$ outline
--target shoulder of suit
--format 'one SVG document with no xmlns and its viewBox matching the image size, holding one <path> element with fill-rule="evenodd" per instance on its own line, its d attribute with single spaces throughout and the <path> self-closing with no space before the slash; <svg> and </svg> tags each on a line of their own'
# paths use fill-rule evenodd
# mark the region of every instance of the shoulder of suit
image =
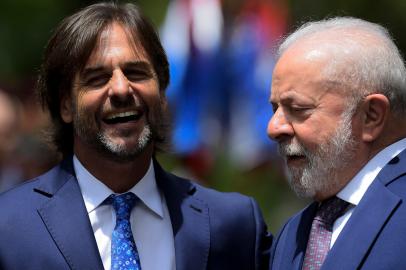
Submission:
<svg viewBox="0 0 406 270">
<path fill-rule="evenodd" d="M 392 192 L 398 195 L 399 197 L 406 198 L 406 151 L 403 151 L 397 156 L 391 159 L 382 169 L 376 178 Z"/>
<path fill-rule="evenodd" d="M 219 191 L 209 187 L 207 187 L 199 183 L 198 181 L 177 176 L 173 174 L 170 174 L 174 182 L 175 180 L 179 185 L 188 186 L 189 188 L 188 194 L 195 197 L 203 199 L 205 201 L 209 201 L 215 204 L 241 204 L 239 203 L 246 204 L 252 204 L 253 198 L 250 197 L 237 192 L 229 192 Z"/>
<path fill-rule="evenodd" d="M 52 179 L 56 177 L 60 172 L 62 167 L 58 164 L 43 174 L 28 180 L 24 181 L 18 185 L 0 194 L 0 205 L 6 205 L 14 202 L 18 200 L 22 205 L 25 201 L 29 203 L 32 202 L 31 196 L 35 196 L 35 192 L 40 185 L 41 181 L 45 179 Z"/>
<path fill-rule="evenodd" d="M 14 196 L 19 194 L 23 194 L 32 191 L 38 184 L 38 183 L 42 177 L 48 173 L 49 173 L 49 171 L 41 175 L 25 181 L 0 194 L 0 201 Z"/>
</svg>

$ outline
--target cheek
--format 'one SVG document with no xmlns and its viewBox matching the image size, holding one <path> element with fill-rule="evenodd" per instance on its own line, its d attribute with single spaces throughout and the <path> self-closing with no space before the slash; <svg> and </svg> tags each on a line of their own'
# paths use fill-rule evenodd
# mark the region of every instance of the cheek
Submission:
<svg viewBox="0 0 406 270">
<path fill-rule="evenodd" d="M 363 117 L 359 115 L 354 115 L 351 122 L 351 128 L 353 136 L 360 138 L 362 137 L 363 129 L 363 125 L 364 121 Z"/>
<path fill-rule="evenodd" d="M 335 132 L 335 127 L 325 123 L 317 122 L 307 121 L 299 124 L 292 125 L 295 133 L 295 138 L 308 149 L 311 150 L 317 149 L 321 144 L 323 144 L 332 137 Z"/>
<path fill-rule="evenodd" d="M 147 82 L 141 85 L 133 85 L 133 89 L 137 89 L 136 92 L 139 96 L 146 104 L 149 107 L 160 105 L 162 99 L 164 99 L 165 98 L 161 95 L 164 94 L 160 92 L 159 89 L 157 82 L 155 80 Z"/>
<path fill-rule="evenodd" d="M 94 113 L 100 110 L 103 105 L 103 100 L 102 95 L 101 95 L 95 91 L 92 92 L 82 93 L 78 95 L 77 101 L 76 108 L 78 112 Z"/>
</svg>

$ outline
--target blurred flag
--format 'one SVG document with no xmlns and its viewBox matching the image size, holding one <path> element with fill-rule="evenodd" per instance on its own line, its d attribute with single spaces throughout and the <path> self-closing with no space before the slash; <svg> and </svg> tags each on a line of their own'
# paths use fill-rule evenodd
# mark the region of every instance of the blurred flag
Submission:
<svg viewBox="0 0 406 270">
<path fill-rule="evenodd" d="M 275 147 L 267 137 L 266 132 L 267 123 L 272 115 L 272 110 L 268 100 L 274 59 L 272 49 L 276 40 L 286 31 L 287 11 L 283 1 L 261 0 L 229 1 L 209 0 L 174 0 L 170 2 L 164 23 L 161 29 L 161 37 L 170 61 L 171 83 L 167 93 L 174 117 L 174 126 L 173 143 L 176 151 L 183 156 L 201 152 L 202 148 L 213 152 L 226 151 L 235 162 L 242 166 L 251 167 L 268 158 Z"/>
</svg>

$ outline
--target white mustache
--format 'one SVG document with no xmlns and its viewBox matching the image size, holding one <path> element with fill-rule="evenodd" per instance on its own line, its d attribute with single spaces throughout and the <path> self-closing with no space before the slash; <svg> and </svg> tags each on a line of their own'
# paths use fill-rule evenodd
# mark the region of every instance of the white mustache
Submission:
<svg viewBox="0 0 406 270">
<path fill-rule="evenodd" d="M 289 156 L 307 156 L 306 149 L 299 143 L 281 143 L 279 144 L 278 145 L 278 151 L 280 155 L 284 157 Z"/>
</svg>

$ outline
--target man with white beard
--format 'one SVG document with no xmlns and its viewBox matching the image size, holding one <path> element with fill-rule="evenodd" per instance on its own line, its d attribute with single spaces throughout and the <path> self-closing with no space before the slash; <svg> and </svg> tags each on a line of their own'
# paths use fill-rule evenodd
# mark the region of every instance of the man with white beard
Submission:
<svg viewBox="0 0 406 270">
<path fill-rule="evenodd" d="M 268 125 L 268 135 L 279 143 L 279 151 L 287 165 L 289 183 L 298 196 L 311 198 L 315 201 L 289 220 L 281 230 L 272 248 L 270 269 L 403 269 L 406 264 L 406 207 L 403 202 L 406 198 L 406 122 L 404 115 L 406 111 L 406 71 L 403 59 L 387 30 L 379 25 L 355 18 L 339 17 L 321 21 L 306 23 L 283 41 L 278 49 L 278 57 L 273 76 L 270 101 L 275 112 Z"/>
</svg>

